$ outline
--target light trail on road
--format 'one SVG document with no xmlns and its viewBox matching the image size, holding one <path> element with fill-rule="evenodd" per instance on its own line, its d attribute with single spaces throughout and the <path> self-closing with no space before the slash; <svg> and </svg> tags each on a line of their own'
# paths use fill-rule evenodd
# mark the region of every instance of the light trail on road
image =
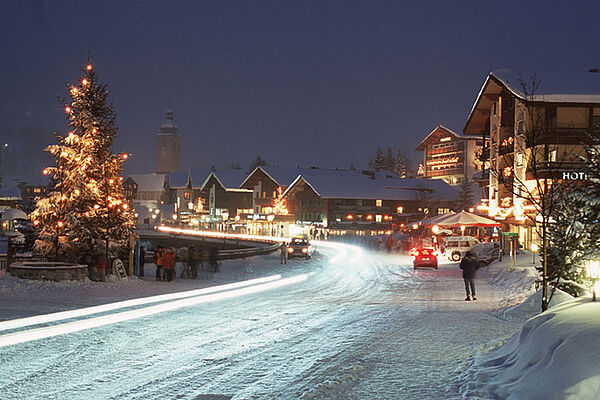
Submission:
<svg viewBox="0 0 600 400">
<path fill-rule="evenodd" d="M 140 298 L 110 303 L 102 305 L 83 308 L 17 319 L 0 322 L 0 331 L 3 331 L 69 319 L 88 316 L 100 313 L 165 301 L 175 300 L 214 293 L 273 281 L 281 279 L 281 275 L 273 275 L 271 276 L 243 281 L 200 289 L 174 293 Z"/>
<path fill-rule="evenodd" d="M 61 324 L 37 329 L 33 329 L 0 336 L 0 347 L 4 347 L 17 344 L 76 332 L 140 318 L 200 304 L 233 298 L 246 295 L 262 292 L 301 282 L 307 279 L 308 275 L 303 274 L 293 277 L 281 279 L 248 287 L 184 299 L 138 309 Z"/>
<path fill-rule="evenodd" d="M 236 234 L 212 231 L 205 231 L 190 229 L 175 228 L 164 226 L 159 226 L 155 228 L 159 231 L 177 234 L 180 234 L 194 236 L 218 238 L 229 239 L 236 239 L 254 241 L 283 242 L 290 242 L 289 238 L 278 237 L 243 234 Z"/>
</svg>

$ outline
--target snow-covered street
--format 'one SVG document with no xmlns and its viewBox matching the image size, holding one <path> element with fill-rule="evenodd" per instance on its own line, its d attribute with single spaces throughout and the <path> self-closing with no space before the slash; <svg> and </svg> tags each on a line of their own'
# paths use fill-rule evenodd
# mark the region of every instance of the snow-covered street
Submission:
<svg viewBox="0 0 600 400">
<path fill-rule="evenodd" d="M 368 253 L 358 248 L 325 242 L 318 244 L 318 252 L 310 261 L 292 260 L 281 266 L 278 254 L 224 262 L 221 273 L 206 275 L 203 280 L 178 280 L 174 282 L 134 281 L 99 283 L 25 283 L 6 276 L 0 279 L 0 321 L 162 293 L 179 291 L 278 274 L 284 278 L 308 274 L 305 281 L 258 293 L 195 305 L 119 323 L 0 348 L 0 399 L 206 399 L 210 398 L 259 399 L 327 398 L 336 399 L 388 399 L 461 398 L 455 376 L 468 357 L 506 341 L 525 321 L 521 318 L 503 318 L 502 309 L 529 289 L 490 283 L 494 281 L 493 270 L 481 270 L 477 281 L 478 301 L 465 302 L 462 276 L 456 264 L 442 263 L 439 270 L 413 270 L 410 258 Z M 153 268 L 146 268 L 146 276 L 152 276 Z"/>
</svg>

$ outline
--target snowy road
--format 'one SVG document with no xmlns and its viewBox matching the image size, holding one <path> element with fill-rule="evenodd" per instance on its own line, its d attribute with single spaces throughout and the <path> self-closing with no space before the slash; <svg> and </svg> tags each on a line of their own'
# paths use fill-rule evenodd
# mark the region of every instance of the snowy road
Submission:
<svg viewBox="0 0 600 400">
<path fill-rule="evenodd" d="M 453 383 L 457 368 L 466 357 L 510 336 L 521 325 L 496 318 L 494 310 L 507 294 L 479 279 L 478 284 L 478 302 L 465 302 L 460 272 L 455 264 L 442 265 L 438 271 L 422 270 L 414 272 L 409 258 L 369 254 L 355 247 L 325 243 L 317 245 L 319 252 L 311 261 L 291 260 L 283 267 L 274 256 L 256 257 L 250 260 L 224 263 L 222 274 L 242 280 L 277 274 L 287 277 L 308 274 L 306 281 L 264 292 L 192 306 L 98 328 L 0 348 L 0 399 L 248 399 L 393 399 L 460 398 Z"/>
</svg>

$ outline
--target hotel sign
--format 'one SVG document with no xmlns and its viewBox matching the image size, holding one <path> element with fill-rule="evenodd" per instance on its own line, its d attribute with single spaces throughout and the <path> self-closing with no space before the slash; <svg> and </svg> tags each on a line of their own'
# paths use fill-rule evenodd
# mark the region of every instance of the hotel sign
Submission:
<svg viewBox="0 0 600 400">
<path fill-rule="evenodd" d="M 584 172 L 570 171 L 572 172 L 567 171 L 563 171 L 565 172 L 562 172 L 562 179 L 567 180 L 587 180 L 588 178 L 586 173 Z"/>
</svg>

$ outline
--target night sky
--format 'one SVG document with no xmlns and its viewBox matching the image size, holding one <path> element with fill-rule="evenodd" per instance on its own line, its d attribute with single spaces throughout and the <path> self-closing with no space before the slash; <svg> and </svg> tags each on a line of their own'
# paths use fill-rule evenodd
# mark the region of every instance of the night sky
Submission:
<svg viewBox="0 0 600 400">
<path fill-rule="evenodd" d="M 600 75 L 586 72 L 600 66 L 600 1 L 471 2 L 331 1 L 161 1 L 22 1 L 3 1 L 0 8 L 0 136 L 22 135 L 30 145 L 31 168 L 38 169 L 40 147 L 54 141 L 52 131 L 66 132 L 64 113 L 55 96 L 67 96 L 66 83 L 75 81 L 90 52 L 101 81 L 109 83 L 120 129 L 115 150 L 133 153 L 126 167 L 126 173 L 153 172 L 155 167 L 155 140 L 170 100 L 183 142 L 183 167 L 225 167 L 235 161 L 246 167 L 259 152 L 270 164 L 333 167 L 364 167 L 378 146 L 405 149 L 415 161 L 420 155 L 412 150 L 436 125 L 443 124 L 460 133 L 479 89 L 490 70 L 525 76 L 536 70 L 544 92 L 600 93 Z"/>
</svg>

